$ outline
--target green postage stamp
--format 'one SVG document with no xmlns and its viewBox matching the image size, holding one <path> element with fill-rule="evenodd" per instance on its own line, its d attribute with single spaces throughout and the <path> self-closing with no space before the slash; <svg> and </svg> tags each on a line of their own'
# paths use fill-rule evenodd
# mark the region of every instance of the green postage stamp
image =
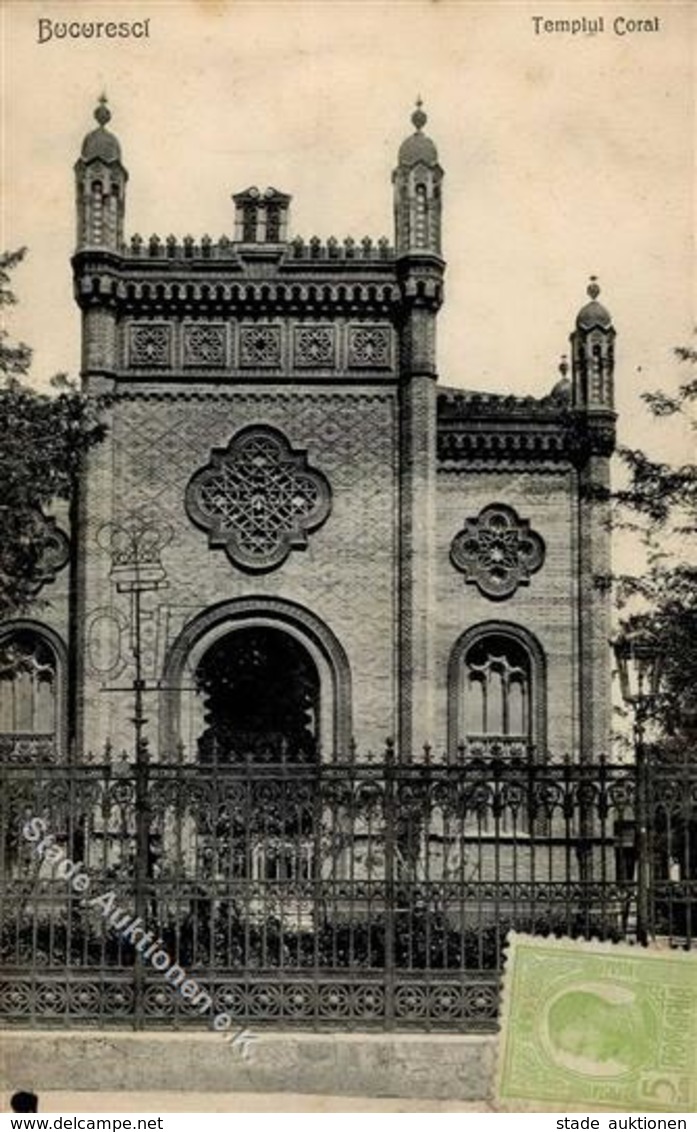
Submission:
<svg viewBox="0 0 697 1132">
<path fill-rule="evenodd" d="M 497 1098 L 502 1108 L 529 1108 L 535 1104 L 614 1110 L 694 1112 L 697 1106 L 697 953 L 656 950 L 592 941 L 547 938 L 510 933 L 504 977 Z"/>
</svg>

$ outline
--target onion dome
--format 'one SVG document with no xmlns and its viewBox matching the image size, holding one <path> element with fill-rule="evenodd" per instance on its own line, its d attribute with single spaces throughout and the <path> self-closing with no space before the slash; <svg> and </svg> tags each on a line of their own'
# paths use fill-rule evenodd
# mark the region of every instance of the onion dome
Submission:
<svg viewBox="0 0 697 1132">
<path fill-rule="evenodd" d="M 111 113 L 107 105 L 106 95 L 102 95 L 93 114 L 99 126 L 87 134 L 83 142 L 81 153 L 81 158 L 85 163 L 98 159 L 108 164 L 121 161 L 121 149 L 118 139 L 105 127 L 111 119 Z"/>
<path fill-rule="evenodd" d="M 565 401 L 570 400 L 572 392 L 572 383 L 568 376 L 570 367 L 566 355 L 562 355 L 558 368 L 560 375 L 560 379 L 554 385 L 550 396 L 556 401 Z"/>
<path fill-rule="evenodd" d="M 412 166 L 418 163 L 422 163 L 433 166 L 438 164 L 438 154 L 433 141 L 422 132 L 423 128 L 427 121 L 427 116 L 422 108 L 422 100 L 417 98 L 416 108 L 411 117 L 411 121 L 415 127 L 415 132 L 403 142 L 399 149 L 398 162 L 399 166 Z"/>
<path fill-rule="evenodd" d="M 612 326 L 612 319 L 610 314 L 604 306 L 596 300 L 600 292 L 596 276 L 591 276 L 587 291 L 590 301 L 579 311 L 576 321 L 576 326 L 578 330 L 588 331 L 595 328 L 608 329 Z"/>
</svg>

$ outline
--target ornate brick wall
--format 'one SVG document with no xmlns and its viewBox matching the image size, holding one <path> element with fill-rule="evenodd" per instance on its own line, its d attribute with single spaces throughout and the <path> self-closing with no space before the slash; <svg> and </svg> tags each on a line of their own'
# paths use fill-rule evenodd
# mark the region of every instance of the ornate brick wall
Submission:
<svg viewBox="0 0 697 1132">
<path fill-rule="evenodd" d="M 253 187 L 235 195 L 234 238 L 123 237 L 127 175 L 118 140 L 104 128 L 110 112 L 101 104 L 76 166 L 78 219 L 74 293 L 83 313 L 83 375 L 91 392 L 116 391 L 108 442 L 91 456 L 82 495 L 76 578 L 80 599 L 75 686 L 86 746 L 97 751 L 106 739 L 131 747 L 133 611 L 104 545 L 105 523 L 123 522 L 135 507 L 166 535 L 163 557 L 166 584 L 143 596 L 142 649 L 149 732 L 155 743 L 174 645 L 196 617 L 251 600 L 292 603 L 323 627 L 351 674 L 354 737 L 360 750 L 379 749 L 393 735 L 404 758 L 425 742 L 445 747 L 454 644 L 485 622 L 512 626 L 513 639 L 531 641 L 538 685 L 544 671 L 546 702 L 538 714 L 536 739 L 555 754 L 599 755 L 610 725 L 607 597 L 593 590 L 593 575 L 607 571 L 609 536 L 590 489 L 603 483 L 614 442 L 612 387 L 615 331 L 594 277 L 572 335 L 572 367 L 563 361 L 551 392 L 542 398 L 436 390 L 436 316 L 443 300 L 441 222 L 443 170 L 419 103 L 394 169 L 395 241 L 289 239 L 289 195 Z M 91 178 L 107 162 L 115 223 L 105 228 Z"/>
<path fill-rule="evenodd" d="M 115 665 L 98 673 L 91 661 L 85 680 L 86 747 L 96 751 L 107 737 L 117 744 L 129 742 L 126 704 L 132 671 L 128 659 L 127 625 L 130 614 L 127 595 L 116 595 L 109 574 L 109 558 L 96 539 L 100 521 L 121 520 L 136 506 L 173 533 L 163 555 L 167 587 L 143 596 L 144 668 L 149 684 L 159 680 L 167 651 L 186 623 L 213 604 L 254 595 L 277 597 L 303 606 L 324 622 L 343 645 L 351 667 L 356 740 L 361 750 L 380 749 L 394 729 L 396 624 L 395 595 L 396 525 L 396 399 L 392 389 L 370 389 L 294 391 L 287 388 L 246 389 L 189 387 L 156 389 L 151 384 L 146 392 L 122 386 L 107 447 L 100 454 L 104 489 L 98 501 L 99 468 L 93 468 L 90 525 L 85 544 L 87 571 L 84 617 L 94 637 L 105 634 Z M 294 450 L 307 450 L 307 462 L 325 478 L 331 498 L 330 514 L 318 529 L 309 533 L 305 549 L 291 549 L 284 561 L 268 571 L 251 573 L 233 563 L 222 547 L 210 547 L 207 533 L 192 522 L 185 508 L 185 491 L 192 477 L 209 463 L 213 448 L 224 448 L 239 430 L 261 425 L 280 431 Z M 150 733 L 154 738 L 155 696 L 149 696 Z"/>
<path fill-rule="evenodd" d="M 578 641 L 578 575 L 574 473 L 567 465 L 548 469 L 472 471 L 465 468 L 438 472 L 438 487 L 436 675 L 437 698 L 445 706 L 448 690 L 448 664 L 454 644 L 463 632 L 485 622 L 507 623 L 521 627 L 537 639 L 546 657 L 547 747 L 556 757 L 579 753 Z M 520 568 L 500 596 L 496 585 L 481 587 L 451 560 L 451 546 L 466 528 L 466 520 L 474 520 L 494 504 L 510 508 L 544 545 L 543 562 L 532 572 L 525 570 L 525 527 L 520 532 L 515 552 Z M 439 716 L 441 724 L 440 744 L 446 743 L 444 710 Z M 480 559 L 480 569 L 486 575 L 486 557 Z"/>
</svg>

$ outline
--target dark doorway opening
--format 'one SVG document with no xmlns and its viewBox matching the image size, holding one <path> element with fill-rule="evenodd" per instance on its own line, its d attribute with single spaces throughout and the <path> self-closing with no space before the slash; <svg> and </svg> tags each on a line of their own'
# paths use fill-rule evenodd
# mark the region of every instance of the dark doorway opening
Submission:
<svg viewBox="0 0 697 1132">
<path fill-rule="evenodd" d="M 206 762 L 285 761 L 312 762 L 318 754 L 320 686 L 318 671 L 312 658 L 300 642 L 284 631 L 268 627 L 255 626 L 232 631 L 209 648 L 198 665 L 195 677 L 196 690 L 204 699 L 205 728 L 198 741 L 199 761 Z"/>
</svg>

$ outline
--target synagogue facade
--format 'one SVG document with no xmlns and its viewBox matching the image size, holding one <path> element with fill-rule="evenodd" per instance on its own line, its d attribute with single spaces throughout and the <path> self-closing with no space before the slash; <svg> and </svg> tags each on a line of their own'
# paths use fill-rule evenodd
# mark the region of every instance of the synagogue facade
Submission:
<svg viewBox="0 0 697 1132">
<path fill-rule="evenodd" d="M 99 760 L 106 747 L 133 753 L 134 694 L 152 759 L 167 761 L 363 759 L 393 739 L 397 759 L 436 758 L 459 762 L 494 754 L 506 758 L 591 760 L 609 749 L 610 711 L 609 599 L 599 580 L 609 575 L 608 466 L 614 443 L 612 322 L 593 279 L 571 330 L 570 362 L 550 377 L 550 393 L 542 398 L 474 392 L 453 385 L 462 375 L 437 371 L 436 326 L 444 297 L 445 253 L 440 241 L 445 177 L 420 104 L 393 170 L 394 240 L 301 238 L 292 231 L 290 195 L 271 187 L 234 192 L 229 235 L 215 239 L 125 236 L 128 172 L 103 99 L 75 166 L 77 239 L 73 264 L 75 297 L 82 321 L 82 381 L 109 426 L 105 441 L 89 453 L 76 506 L 53 522 L 54 552 L 32 614 L 2 628 L 23 660 L 2 683 L 1 742 L 5 753 Z"/>
</svg>

